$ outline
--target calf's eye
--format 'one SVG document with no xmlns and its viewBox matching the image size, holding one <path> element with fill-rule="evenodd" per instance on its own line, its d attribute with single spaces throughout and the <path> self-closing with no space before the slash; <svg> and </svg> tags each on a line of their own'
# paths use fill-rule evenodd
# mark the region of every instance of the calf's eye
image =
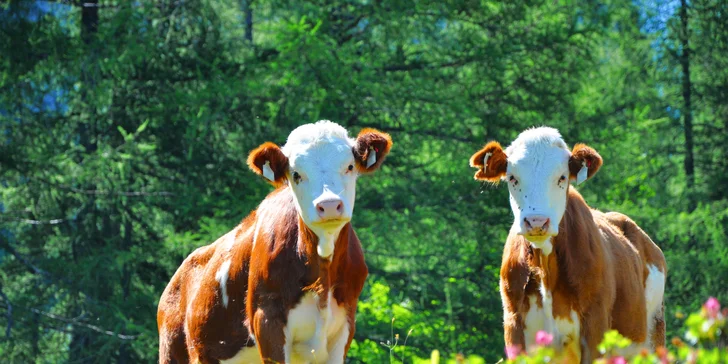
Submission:
<svg viewBox="0 0 728 364">
<path fill-rule="evenodd" d="M 299 173 L 294 171 L 293 174 L 293 179 L 296 184 L 300 183 L 301 177 Z"/>
<path fill-rule="evenodd" d="M 354 168 L 354 166 L 353 165 L 349 165 L 348 167 L 348 171 L 352 171 Z"/>
</svg>

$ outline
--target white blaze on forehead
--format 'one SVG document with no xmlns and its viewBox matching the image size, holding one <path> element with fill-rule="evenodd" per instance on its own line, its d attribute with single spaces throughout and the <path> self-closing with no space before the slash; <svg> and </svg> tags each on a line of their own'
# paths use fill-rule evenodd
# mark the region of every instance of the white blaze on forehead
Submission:
<svg viewBox="0 0 728 364">
<path fill-rule="evenodd" d="M 509 161 L 514 160 L 519 160 L 527 157 L 534 158 L 538 158 L 539 152 L 555 147 L 569 151 L 568 147 L 558 130 L 548 127 L 540 127 L 524 130 L 509 146 L 505 151 Z"/>
<path fill-rule="evenodd" d="M 322 120 L 312 124 L 306 124 L 298 127 L 291 132 L 282 150 L 285 155 L 290 158 L 302 149 L 306 149 L 314 145 L 321 143 L 329 143 L 339 141 L 347 143 L 352 148 L 354 144 L 354 140 L 349 138 L 347 130 L 341 126 L 333 122 L 326 120 Z"/>
</svg>

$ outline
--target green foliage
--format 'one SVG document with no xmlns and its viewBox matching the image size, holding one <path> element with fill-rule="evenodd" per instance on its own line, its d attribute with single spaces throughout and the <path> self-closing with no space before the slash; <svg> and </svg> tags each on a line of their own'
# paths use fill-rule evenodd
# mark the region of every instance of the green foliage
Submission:
<svg viewBox="0 0 728 364">
<path fill-rule="evenodd" d="M 622 336 L 615 330 L 611 330 L 606 332 L 602 341 L 598 346 L 598 349 L 601 354 L 609 356 L 612 356 L 614 351 L 628 347 L 631 343 L 630 340 Z"/>
<path fill-rule="evenodd" d="M 354 224 L 363 243 L 370 274 L 360 304 L 349 362 L 408 362 L 427 357 L 436 346 L 444 361 L 493 362 L 502 357 L 502 317 L 498 281 L 502 245 L 512 220 L 506 189 L 474 182 L 467 160 L 476 149 L 492 138 L 506 144 L 527 126 L 548 125 L 559 128 L 568 143 L 587 142 L 604 156 L 605 166 L 580 190 L 592 207 L 628 213 L 661 246 L 668 260 L 667 314 L 670 336 L 677 335 L 681 321 L 673 315 L 701 304 L 699 297 L 711 295 L 728 302 L 728 244 L 725 233 L 728 222 L 728 160 L 725 146 L 728 141 L 726 5 L 714 0 L 690 1 L 688 31 L 684 33 L 675 5 L 617 0 L 596 3 L 571 1 L 276 1 L 120 1 L 100 0 L 98 8 L 73 1 L 7 1 L 0 4 L 0 259 L 0 351 L 8 362 L 152 362 L 157 358 L 156 303 L 171 275 L 190 252 L 227 232 L 267 194 L 270 187 L 245 168 L 246 153 L 265 140 L 283 144 L 289 131 L 300 124 L 327 118 L 343 124 L 354 134 L 364 127 L 375 127 L 391 133 L 395 146 L 378 174 L 360 179 Z M 692 53 L 695 183 L 691 185 L 685 171 L 685 140 L 681 34 L 688 34 Z"/>
</svg>

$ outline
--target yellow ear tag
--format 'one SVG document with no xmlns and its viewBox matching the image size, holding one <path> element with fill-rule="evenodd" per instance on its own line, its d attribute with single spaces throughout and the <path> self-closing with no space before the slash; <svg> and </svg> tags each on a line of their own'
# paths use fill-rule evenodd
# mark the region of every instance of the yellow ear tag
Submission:
<svg viewBox="0 0 728 364">
<path fill-rule="evenodd" d="M 376 157 L 377 159 L 376 152 L 373 147 L 370 147 L 370 149 L 367 160 L 367 168 L 369 168 L 376 163 Z"/>
<path fill-rule="evenodd" d="M 266 161 L 262 169 L 263 175 L 263 176 L 271 181 L 275 181 L 275 175 L 270 166 L 270 161 Z"/>
<path fill-rule="evenodd" d="M 582 162 L 582 167 L 578 173 L 577 176 L 576 180 L 576 184 L 578 185 L 582 183 L 587 179 L 588 173 L 588 168 L 585 161 Z"/>
</svg>

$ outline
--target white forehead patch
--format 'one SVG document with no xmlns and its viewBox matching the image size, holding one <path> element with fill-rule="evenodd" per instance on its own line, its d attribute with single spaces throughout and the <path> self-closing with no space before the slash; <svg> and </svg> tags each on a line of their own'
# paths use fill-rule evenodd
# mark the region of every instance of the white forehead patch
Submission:
<svg viewBox="0 0 728 364">
<path fill-rule="evenodd" d="M 322 120 L 312 124 L 306 124 L 298 127 L 291 132 L 285 145 L 281 148 L 284 154 L 290 158 L 295 154 L 300 151 L 321 143 L 334 143 L 338 144 L 343 143 L 347 144 L 352 147 L 354 146 L 354 140 L 349 138 L 347 130 L 341 126 L 328 120 Z"/>
<path fill-rule="evenodd" d="M 539 127 L 525 130 L 510 144 L 506 150 L 506 154 L 509 161 L 517 161 L 533 153 L 536 155 L 542 154 L 543 151 L 554 147 L 563 149 L 569 152 L 569 148 L 563 139 L 558 130 L 548 127 Z"/>
</svg>

